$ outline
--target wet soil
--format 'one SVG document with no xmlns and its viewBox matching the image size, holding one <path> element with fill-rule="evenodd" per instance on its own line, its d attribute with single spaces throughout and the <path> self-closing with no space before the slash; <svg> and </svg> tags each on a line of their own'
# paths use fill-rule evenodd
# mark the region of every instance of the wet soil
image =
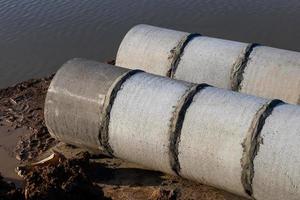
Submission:
<svg viewBox="0 0 300 200">
<path fill-rule="evenodd" d="M 16 171 L 22 181 L 22 187 L 18 189 L 14 183 L 6 181 L 0 175 L 0 199 L 118 199 L 159 200 L 172 199 L 192 199 L 215 200 L 241 200 L 243 199 L 226 192 L 207 186 L 180 178 L 147 169 L 141 166 L 118 159 L 105 156 L 101 154 L 97 155 L 89 153 L 85 150 L 64 144 L 51 138 L 45 126 L 43 115 L 44 100 L 46 95 L 47 90 L 53 75 L 46 78 L 29 80 L 8 88 L 0 90 L 0 137 L 4 138 L 9 131 L 10 137 L 7 143 L 13 142 L 10 148 L 6 148 L 6 152 L 9 152 L 10 158 L 15 157 L 18 161 Z M 0 165 L 6 165 L 11 161 L 3 159 L 1 155 L 1 161 Z M 8 168 L 2 167 L 1 169 L 5 170 Z M 11 148 L 16 144 L 16 148 Z"/>
<path fill-rule="evenodd" d="M 56 141 L 52 138 L 50 136 L 45 125 L 43 117 L 43 112 L 44 102 L 46 95 L 47 90 L 53 75 L 47 78 L 39 79 L 33 79 L 18 84 L 12 87 L 10 87 L 0 90 L 0 126 L 8 127 L 12 131 L 20 128 L 24 128 L 30 131 L 26 134 L 22 135 L 22 139 L 18 141 L 16 152 L 16 156 L 17 160 L 23 161 L 27 161 L 32 159 L 38 155 L 52 146 L 56 145 Z"/>
<path fill-rule="evenodd" d="M 0 165 L 0 171 L 5 179 L 6 180 L 12 181 L 19 187 L 22 185 L 21 178 L 16 174 L 14 170 L 20 163 L 15 157 L 16 156 L 14 151 L 17 144 L 17 143 L 22 135 L 26 134 L 27 130 L 23 128 L 20 128 L 16 130 L 11 130 L 10 128 L 2 126 L 1 128 L 0 126 L 0 133 L 1 137 L 0 142 L 0 156 L 1 160 Z"/>
</svg>

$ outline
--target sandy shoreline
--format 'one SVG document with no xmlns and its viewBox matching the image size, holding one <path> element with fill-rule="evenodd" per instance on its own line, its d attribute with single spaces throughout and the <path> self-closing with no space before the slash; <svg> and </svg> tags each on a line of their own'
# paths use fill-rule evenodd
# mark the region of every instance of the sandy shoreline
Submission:
<svg viewBox="0 0 300 200">
<path fill-rule="evenodd" d="M 226 192 L 207 186 L 146 169 L 131 163 L 101 155 L 92 155 L 84 150 L 66 145 L 58 142 L 51 138 L 45 126 L 43 116 L 43 109 L 46 92 L 52 78 L 52 76 L 41 79 L 34 79 L 20 83 L 14 86 L 0 90 L 0 132 L 1 136 L 0 149 L 1 163 L 0 172 L 6 181 L 14 181 L 19 186 L 23 186 L 16 191 L 14 184 L 6 185 L 7 183 L 0 179 L 0 199 L 56 199 L 54 198 L 77 199 L 95 198 L 104 199 L 192 199 L 215 200 L 235 200 L 242 199 Z M 49 159 L 41 164 L 31 164 L 45 158 Z M 14 169 L 18 167 L 18 171 Z M 18 172 L 20 176 L 15 173 Z"/>
</svg>

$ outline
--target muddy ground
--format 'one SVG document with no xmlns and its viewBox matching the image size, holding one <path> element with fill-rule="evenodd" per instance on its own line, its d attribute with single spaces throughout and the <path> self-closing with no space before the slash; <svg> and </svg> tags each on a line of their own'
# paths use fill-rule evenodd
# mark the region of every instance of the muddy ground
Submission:
<svg viewBox="0 0 300 200">
<path fill-rule="evenodd" d="M 53 76 L 41 79 L 34 79 L 20 83 L 14 86 L 0 90 L 0 138 L 8 138 L 0 146 L 1 157 L 0 168 L 4 170 L 0 176 L 0 199 L 119 199 L 147 199 L 151 200 L 176 199 L 230 200 L 243 200 L 241 198 L 217 189 L 180 178 L 149 170 L 140 166 L 122 160 L 101 155 L 97 155 L 89 153 L 85 150 L 63 144 L 51 138 L 44 123 L 43 114 L 44 101 L 47 89 Z M 20 178 L 7 177 L 12 172 Z"/>
</svg>

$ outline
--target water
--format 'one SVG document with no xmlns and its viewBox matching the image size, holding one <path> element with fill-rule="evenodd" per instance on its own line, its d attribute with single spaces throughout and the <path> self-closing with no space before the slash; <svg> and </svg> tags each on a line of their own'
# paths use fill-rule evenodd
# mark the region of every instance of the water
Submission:
<svg viewBox="0 0 300 200">
<path fill-rule="evenodd" d="M 210 36 L 246 42 L 257 42 L 281 48 L 300 51 L 300 0 L 294 0 L 200 0 L 166 0 L 162 1 L 152 0 L 0 0 L 0 87 L 4 87 L 29 78 L 41 77 L 54 72 L 67 60 L 74 57 L 82 57 L 102 61 L 114 58 L 122 38 L 127 31 L 135 24 L 143 23 L 161 26 L 191 32 L 198 32 Z"/>
</svg>

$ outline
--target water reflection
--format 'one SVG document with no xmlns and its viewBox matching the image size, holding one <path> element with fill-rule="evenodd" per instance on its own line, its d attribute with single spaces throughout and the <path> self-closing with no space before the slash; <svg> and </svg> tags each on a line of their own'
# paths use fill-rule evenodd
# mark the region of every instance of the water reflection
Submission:
<svg viewBox="0 0 300 200">
<path fill-rule="evenodd" d="M 4 87 L 25 79 L 43 76 L 53 72 L 67 59 L 75 57 L 83 57 L 101 61 L 113 58 L 120 42 L 125 33 L 135 24 L 146 23 L 191 32 L 199 32 L 206 35 L 247 42 L 257 42 L 276 47 L 300 51 L 299 23 L 300 15 L 300 0 L 294 0 L 285 1 L 279 0 L 203 0 L 199 1 L 189 0 L 167 0 L 161 1 L 153 0 L 55 0 L 0 0 L 0 87 Z"/>
</svg>

